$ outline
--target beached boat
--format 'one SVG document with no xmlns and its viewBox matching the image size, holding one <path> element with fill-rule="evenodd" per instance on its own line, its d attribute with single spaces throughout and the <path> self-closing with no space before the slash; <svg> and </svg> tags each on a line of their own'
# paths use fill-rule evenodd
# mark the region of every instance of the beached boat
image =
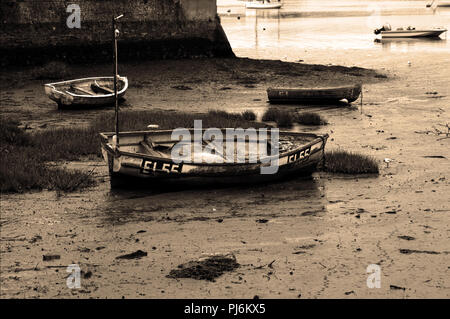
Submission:
<svg viewBox="0 0 450 319">
<path fill-rule="evenodd" d="M 361 84 L 333 87 L 311 88 L 267 88 L 268 99 L 272 103 L 331 103 L 333 104 L 342 100 L 346 99 L 348 103 L 355 102 L 361 93 L 362 88 Z"/>
<path fill-rule="evenodd" d="M 443 33 L 447 31 L 447 29 L 439 27 L 440 28 L 419 29 L 413 28 L 415 27 L 397 28 L 396 30 L 392 30 L 391 25 L 387 24 L 382 27 L 382 28 L 373 30 L 376 35 L 381 34 L 381 38 L 420 38 L 439 37 Z"/>
<path fill-rule="evenodd" d="M 249 9 L 277 9 L 281 8 L 283 4 L 279 1 L 271 0 L 273 1 L 267 0 L 259 0 L 255 1 L 250 1 L 246 2 L 246 8 Z"/>
<path fill-rule="evenodd" d="M 45 92 L 49 98 L 58 103 L 58 106 L 90 106 L 113 105 L 115 101 L 114 86 L 114 77 L 92 77 L 46 84 L 45 85 Z M 118 77 L 118 99 L 123 98 L 128 87 L 128 81 L 126 77 Z"/>
<path fill-rule="evenodd" d="M 100 133 L 103 158 L 108 164 L 112 186 L 141 184 L 139 181 L 150 187 L 162 187 L 162 185 L 207 185 L 252 183 L 273 181 L 288 176 L 311 174 L 324 157 L 324 150 L 328 135 L 318 135 L 306 133 L 284 132 L 279 132 L 278 145 L 278 154 L 271 154 L 273 144 L 272 137 L 241 140 L 235 138 L 223 141 L 223 147 L 212 153 L 202 147 L 200 153 L 195 154 L 195 143 L 192 139 L 188 141 L 183 141 L 192 152 L 189 158 L 181 161 L 172 155 L 172 149 L 181 142 L 171 140 L 172 130 L 151 130 L 147 131 L 127 132 L 119 133 L 120 146 L 116 145 L 117 138 L 115 133 Z M 274 163 L 278 158 L 277 169 L 273 174 L 262 174 L 261 168 Z M 242 150 L 246 159 L 240 162 L 227 160 L 225 154 L 232 154 L 233 159 Z M 189 130 L 192 137 L 196 134 L 194 129 Z M 234 148 L 231 152 L 225 148 L 230 145 Z M 202 137 L 205 130 L 197 130 Z M 225 138 L 227 129 L 221 129 Z M 204 145 L 211 147 L 212 141 Z"/>
</svg>

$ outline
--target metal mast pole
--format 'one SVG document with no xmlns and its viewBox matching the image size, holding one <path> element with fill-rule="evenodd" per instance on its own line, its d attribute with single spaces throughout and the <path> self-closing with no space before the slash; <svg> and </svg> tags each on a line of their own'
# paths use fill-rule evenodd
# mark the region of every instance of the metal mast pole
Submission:
<svg viewBox="0 0 450 319">
<path fill-rule="evenodd" d="M 113 48 L 114 52 L 113 56 L 114 64 L 114 84 L 115 106 L 115 123 L 116 143 L 116 147 L 120 146 L 119 145 L 119 117 L 118 94 L 117 90 L 118 70 L 118 63 L 117 42 L 117 38 L 119 34 L 119 32 L 117 29 L 116 25 L 116 21 L 122 17 L 124 16 L 122 15 L 119 16 L 112 19 L 113 35 Z"/>
</svg>

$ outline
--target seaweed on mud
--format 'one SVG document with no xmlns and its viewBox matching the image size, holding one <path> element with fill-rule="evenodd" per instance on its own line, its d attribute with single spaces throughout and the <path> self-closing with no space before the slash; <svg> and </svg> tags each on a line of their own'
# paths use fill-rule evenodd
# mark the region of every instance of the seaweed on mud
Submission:
<svg viewBox="0 0 450 319">
<path fill-rule="evenodd" d="M 169 274 L 165 277 L 172 278 L 190 278 L 198 280 L 204 280 L 213 281 L 224 273 L 237 269 L 240 265 L 237 263 L 236 258 L 232 253 L 227 255 L 217 255 L 195 261 L 191 261 L 184 264 L 180 264 L 176 269 L 171 270 Z"/>
</svg>

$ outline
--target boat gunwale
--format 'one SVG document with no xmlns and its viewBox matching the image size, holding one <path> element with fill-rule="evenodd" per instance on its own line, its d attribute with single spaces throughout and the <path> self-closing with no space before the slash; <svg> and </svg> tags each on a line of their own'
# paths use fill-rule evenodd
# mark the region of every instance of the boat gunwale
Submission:
<svg viewBox="0 0 450 319">
<path fill-rule="evenodd" d="M 49 87 L 50 88 L 55 92 L 56 92 L 60 94 L 66 95 L 68 94 L 74 97 L 87 98 L 105 98 L 114 97 L 115 93 L 106 94 L 100 95 L 87 95 L 75 94 L 67 91 L 63 92 L 59 90 L 54 86 L 56 85 L 67 84 L 75 82 L 81 82 L 85 81 L 94 80 L 108 79 L 112 80 L 115 78 L 111 76 L 107 77 L 106 76 L 104 77 L 93 77 L 76 79 L 45 84 L 44 85 L 45 87 Z M 119 81 L 120 80 L 124 82 L 124 86 L 121 90 L 116 93 L 119 95 L 125 93 L 128 88 L 128 80 L 126 76 L 124 77 L 119 77 Z"/>
</svg>

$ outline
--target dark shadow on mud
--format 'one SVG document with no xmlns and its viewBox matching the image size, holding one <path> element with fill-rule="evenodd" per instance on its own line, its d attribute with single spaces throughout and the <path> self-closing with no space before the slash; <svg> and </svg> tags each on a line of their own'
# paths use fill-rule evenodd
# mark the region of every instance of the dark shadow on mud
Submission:
<svg viewBox="0 0 450 319">
<path fill-rule="evenodd" d="M 97 110 L 110 109 L 114 109 L 114 104 L 109 104 L 89 105 L 69 105 L 71 106 L 62 105 L 58 104 L 57 107 L 58 111 L 62 112 L 79 111 L 84 111 Z M 121 98 L 119 101 L 119 105 L 120 107 L 124 107 L 129 106 L 126 102 L 126 98 Z"/>
<path fill-rule="evenodd" d="M 95 212 L 99 219 L 99 225 L 115 225 L 139 222 L 185 222 L 193 220 L 203 221 L 210 220 L 224 220 L 228 218 L 239 218 L 248 216 L 261 217 L 276 217 L 290 215 L 301 216 L 298 209 L 279 210 L 274 208 L 279 203 L 291 207 L 303 207 L 307 210 L 324 211 L 324 198 L 323 183 L 320 179 L 309 177 L 298 177 L 268 184 L 230 186 L 226 187 L 217 187 L 182 189 L 117 189 L 111 190 L 106 201 L 96 207 Z"/>
<path fill-rule="evenodd" d="M 111 186 L 110 191 L 110 196 L 125 198 L 149 196 L 170 193 L 188 191 L 203 191 L 216 190 L 239 189 L 243 191 L 248 190 L 259 190 L 275 188 L 278 185 L 286 185 L 299 182 L 300 181 L 304 183 L 308 181 L 313 181 L 312 172 L 308 171 L 303 173 L 293 174 L 279 178 L 269 182 L 245 182 L 237 184 L 223 183 L 188 183 L 168 184 L 155 182 L 150 185 L 147 181 L 137 178 L 122 178 L 120 185 Z"/>
<path fill-rule="evenodd" d="M 350 103 L 345 100 L 340 100 L 338 101 L 333 100 L 329 101 L 310 101 L 306 102 L 292 101 L 286 101 L 280 102 L 282 101 L 272 102 L 268 101 L 266 102 L 272 106 L 290 106 L 288 105 L 307 108 L 310 107 L 319 107 L 319 106 L 328 108 L 329 109 L 346 107 L 350 107 L 353 103 Z"/>
</svg>

